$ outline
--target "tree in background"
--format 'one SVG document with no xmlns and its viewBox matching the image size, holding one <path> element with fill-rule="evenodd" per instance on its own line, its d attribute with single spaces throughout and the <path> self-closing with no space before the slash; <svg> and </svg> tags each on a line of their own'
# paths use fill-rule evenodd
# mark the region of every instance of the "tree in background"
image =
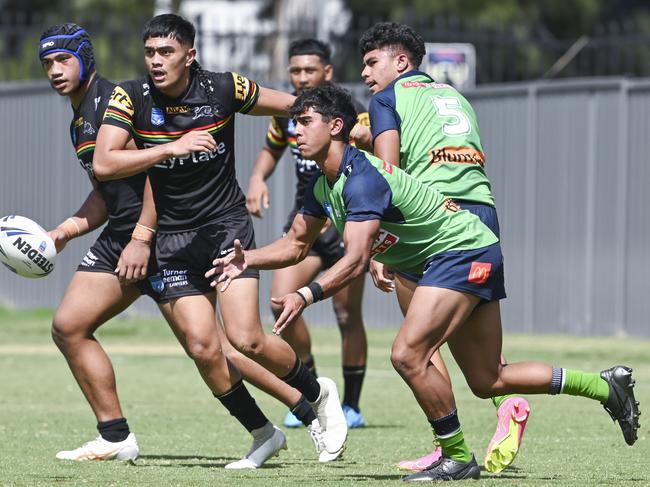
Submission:
<svg viewBox="0 0 650 487">
<path fill-rule="evenodd" d="M 82 25 L 91 35 L 98 67 L 102 74 L 116 80 L 132 77 L 142 71 L 142 46 L 138 35 L 144 24 L 153 14 L 154 0 L 140 0 L 136 2 L 129 0 L 0 0 L 0 51 L 3 57 L 3 68 L 0 72 L 0 80 L 23 79 L 41 79 L 42 75 L 37 55 L 37 43 L 43 30 L 51 25 L 71 21 Z"/>
<path fill-rule="evenodd" d="M 345 0 L 353 15 L 353 28 L 360 31 L 379 21 L 393 20 L 408 23 L 420 31 L 428 42 L 469 42 L 475 45 L 477 52 L 477 75 L 479 83 L 523 80 L 558 75 L 569 76 L 624 75 L 650 76 L 650 55 L 646 47 L 650 39 L 650 5 L 644 0 L 493 0 L 406 0 L 399 2 L 388 0 L 373 0 L 371 10 L 365 0 Z M 550 71 L 556 62 L 572 50 L 576 50 L 559 71 Z"/>
</svg>

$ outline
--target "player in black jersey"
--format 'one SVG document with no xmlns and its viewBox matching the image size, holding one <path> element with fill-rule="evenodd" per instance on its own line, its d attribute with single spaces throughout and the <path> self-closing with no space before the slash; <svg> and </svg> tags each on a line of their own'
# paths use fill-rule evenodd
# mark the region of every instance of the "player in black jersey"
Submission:
<svg viewBox="0 0 650 487">
<path fill-rule="evenodd" d="M 359 399 L 367 362 L 367 342 L 362 316 L 362 302 L 364 275 L 356 279 L 348 286 L 334 296 L 332 302 L 342 339 L 342 362 L 344 382 L 343 409 L 349 428 L 365 427 L 365 420 L 359 409 Z M 273 116 L 266 137 L 266 144 L 258 155 L 247 192 L 247 207 L 251 214 L 261 218 L 263 209 L 269 207 L 269 190 L 265 180 L 271 176 L 288 145 L 294 161 L 297 182 L 294 205 L 282 230 L 286 234 L 296 214 L 303 204 L 305 190 L 314 175 L 321 172 L 314 161 L 303 159 L 297 146 L 293 119 Z M 308 257 L 296 265 L 274 271 L 271 290 L 271 296 L 282 296 L 311 282 L 322 271 L 330 267 L 344 256 L 343 240 L 332 225 L 326 227 L 311 249 Z M 289 48 L 289 79 L 296 94 L 330 82 L 333 76 L 330 46 L 313 38 L 293 41 Z M 311 351 L 311 338 L 304 319 L 301 315 L 281 336 L 291 345 L 305 365 L 316 375 L 315 361 Z M 371 137 L 367 128 L 369 117 L 365 107 L 356 101 L 359 127 L 355 127 L 357 136 L 364 133 L 367 138 Z M 288 427 L 297 427 L 303 424 L 288 411 L 283 424 Z M 283 307 L 273 304 L 272 309 L 277 320 Z"/>
<path fill-rule="evenodd" d="M 73 110 L 73 118 L 70 128 L 71 139 L 81 165 L 88 173 L 93 189 L 77 212 L 49 232 L 60 252 L 69 240 L 89 232 L 108 222 L 100 236 L 87 253 L 74 275 L 54 316 L 52 327 L 52 338 L 65 357 L 74 376 L 97 418 L 99 434 L 98 438 L 75 450 L 58 452 L 57 458 L 74 460 L 95 459 L 110 459 L 131 460 L 137 458 L 139 450 L 135 435 L 131 432 L 122 412 L 116 390 L 114 372 L 109 358 L 94 336 L 95 329 L 126 308 L 142 294 L 147 294 L 159 303 L 160 278 L 155 275 L 134 285 L 122 287 L 114 273 L 120 254 L 130 239 L 140 213 L 146 175 L 142 174 L 107 182 L 98 182 L 92 174 L 92 160 L 97 132 L 102 121 L 102 116 L 115 85 L 100 76 L 95 69 L 92 45 L 88 34 L 76 24 L 69 23 L 52 26 L 40 38 L 39 55 L 43 67 L 53 89 L 70 100 Z"/>
<path fill-rule="evenodd" d="M 263 420 L 242 405 L 249 396 L 235 367 L 229 367 L 214 333 L 217 296 L 227 335 L 233 346 L 297 389 L 293 411 L 309 428 L 322 462 L 330 461 L 341 455 L 347 435 L 347 427 L 334 382 L 325 378 L 316 379 L 302 364 L 289 345 L 278 337 L 264 334 L 259 317 L 258 272 L 248 272 L 227 291 L 215 293 L 205 275 L 215 257 L 232 252 L 234 239 L 240 239 L 248 249 L 254 247 L 253 227 L 245 205 L 245 198 L 235 178 L 234 153 L 234 116 L 236 112 L 260 115 L 286 115 L 294 96 L 264 88 L 236 73 L 214 73 L 201 69 L 195 59 L 196 51 L 193 47 L 195 32 L 191 23 L 174 14 L 164 14 L 150 19 L 143 32 L 145 59 L 149 75 L 140 79 L 122 83 L 114 89 L 99 133 L 93 163 L 96 176 L 101 180 L 125 177 L 147 170 L 152 187 L 158 228 L 155 253 L 164 284 L 163 297 L 171 302 L 175 334 L 186 342 L 186 347 L 211 390 L 250 431 Z M 129 137 L 133 138 L 140 151 L 123 150 Z M 267 439 L 275 434 L 269 429 Z"/>
<path fill-rule="evenodd" d="M 97 181 L 92 171 L 92 161 L 97 133 L 105 110 L 115 85 L 101 77 L 95 70 L 92 46 L 86 32 L 75 24 L 61 24 L 46 30 L 40 42 L 40 59 L 52 86 L 58 93 L 69 98 L 74 112 L 71 127 L 71 137 L 81 165 L 86 171 L 94 188 L 80 209 L 50 233 L 60 252 L 69 240 L 93 230 L 108 222 L 104 230 L 83 259 L 69 286 L 53 320 L 52 332 L 54 340 L 66 358 L 72 371 L 98 420 L 99 437 L 74 450 L 58 452 L 57 458 L 74 460 L 97 459 L 133 460 L 138 456 L 139 447 L 122 413 L 115 385 L 115 378 L 110 360 L 93 335 L 95 330 L 109 319 L 125 309 L 143 293 L 155 299 L 167 321 L 171 319 L 170 304 L 162 301 L 159 294 L 163 284 L 159 274 L 155 272 L 155 260 L 148 261 L 149 248 L 153 235 L 145 217 L 139 222 L 146 176 L 143 172 L 130 177 L 103 182 Z M 242 371 L 246 379 L 288 405 L 295 404 L 295 391 L 256 363 L 237 352 L 224 340 L 224 351 Z M 147 275 L 147 267 L 150 271 L 149 279 L 137 281 Z M 143 263 L 138 260 L 141 255 L 145 256 Z M 135 144 L 128 142 L 132 149 L 136 149 Z"/>
</svg>

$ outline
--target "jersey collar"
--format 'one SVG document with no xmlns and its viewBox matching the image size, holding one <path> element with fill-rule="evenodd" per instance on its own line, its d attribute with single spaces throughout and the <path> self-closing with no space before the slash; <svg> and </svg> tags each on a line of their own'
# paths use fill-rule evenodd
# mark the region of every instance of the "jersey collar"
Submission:
<svg viewBox="0 0 650 487">
<path fill-rule="evenodd" d="M 414 69 L 404 73 L 392 81 L 383 91 L 389 90 L 394 88 L 395 84 L 399 81 L 406 78 L 414 76 L 424 76 L 428 78 L 433 82 L 434 82 L 433 78 L 429 75 L 417 69 Z"/>
</svg>

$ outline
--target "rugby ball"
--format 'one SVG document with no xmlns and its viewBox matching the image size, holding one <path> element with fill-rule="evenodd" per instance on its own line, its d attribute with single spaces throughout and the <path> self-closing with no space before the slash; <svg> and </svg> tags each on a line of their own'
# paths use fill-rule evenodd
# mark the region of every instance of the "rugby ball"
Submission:
<svg viewBox="0 0 650 487">
<path fill-rule="evenodd" d="M 53 240 L 41 226 L 26 217 L 12 215 L 0 218 L 0 262 L 14 273 L 27 278 L 39 278 L 49 275 L 54 269 L 57 252 Z"/>
</svg>

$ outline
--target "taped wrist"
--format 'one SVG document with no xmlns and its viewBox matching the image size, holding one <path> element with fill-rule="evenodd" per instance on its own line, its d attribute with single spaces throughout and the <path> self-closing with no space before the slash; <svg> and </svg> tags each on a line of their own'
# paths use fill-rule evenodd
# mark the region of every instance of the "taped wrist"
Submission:
<svg viewBox="0 0 650 487">
<path fill-rule="evenodd" d="M 148 244 L 152 242 L 154 237 L 156 233 L 155 229 L 148 227 L 137 222 L 132 234 L 132 239 Z"/>
<path fill-rule="evenodd" d="M 73 217 L 69 217 L 62 223 L 57 228 L 64 232 L 68 240 L 78 237 L 82 232 L 81 228 L 77 222 Z"/>
<path fill-rule="evenodd" d="M 314 281 L 307 286 L 303 287 L 295 292 L 302 297 L 305 302 L 306 306 L 308 306 L 323 299 L 323 291 L 322 287 L 318 283 Z"/>
</svg>

